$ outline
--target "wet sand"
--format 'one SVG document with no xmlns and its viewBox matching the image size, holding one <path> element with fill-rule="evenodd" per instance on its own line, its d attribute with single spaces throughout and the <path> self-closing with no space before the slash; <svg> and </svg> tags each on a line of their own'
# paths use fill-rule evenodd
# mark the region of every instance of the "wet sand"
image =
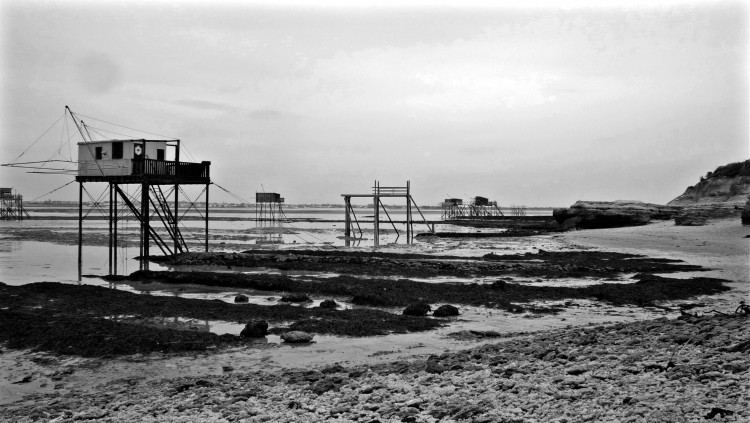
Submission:
<svg viewBox="0 0 750 423">
<path fill-rule="evenodd" d="M 468 308 L 449 327 L 422 333 L 363 338 L 321 338 L 319 343 L 296 347 L 274 344 L 252 349 L 236 347 L 221 351 L 184 354 L 160 354 L 119 358 L 78 358 L 3 349 L 0 359 L 0 402 L 11 405 L 0 412 L 2 418 L 23 421 L 49 421 L 56 417 L 63 421 L 98 416 L 98 421 L 123 421 L 127 418 L 162 420 L 187 416 L 208 421 L 234 421 L 241 417 L 251 421 L 291 420 L 310 421 L 329 419 L 348 421 L 355 417 L 362 420 L 400 421 L 413 415 L 416 421 L 437 421 L 439 415 L 456 420 L 480 417 L 499 405 L 483 407 L 483 412 L 452 413 L 433 397 L 425 396 L 420 384 L 436 390 L 461 383 L 469 399 L 506 383 L 489 368 L 465 368 L 437 373 L 425 372 L 425 359 L 446 354 L 442 361 L 462 361 L 463 350 L 500 342 L 497 338 L 471 337 L 472 331 L 502 331 L 503 321 L 529 322 L 510 334 L 526 345 L 536 345 L 551 337 L 560 340 L 577 330 L 571 324 L 627 322 L 664 317 L 671 320 L 652 323 L 655 332 L 671 330 L 678 310 L 619 308 L 583 301 L 560 314 L 530 318 L 484 308 Z M 633 228 L 581 231 L 538 237 L 539 245 L 642 254 L 652 257 L 675 259 L 715 269 L 699 275 L 729 279 L 733 291 L 689 300 L 700 305 L 689 312 L 701 315 L 713 309 L 725 312 L 733 311 L 740 299 L 748 300 L 748 260 L 750 227 L 741 226 L 738 219 L 714 221 L 703 227 L 676 227 L 669 221 Z M 723 407 L 737 411 L 738 405 L 731 395 L 748 391 L 748 371 L 738 368 L 722 369 L 739 358 L 727 355 L 720 363 L 716 380 L 711 389 Z M 322 376 L 303 387 L 284 375 L 337 364 L 345 366 L 343 381 L 328 383 L 338 388 L 317 393 L 311 384 L 327 380 Z M 257 379 L 272 393 L 262 398 L 255 395 L 219 408 L 210 398 L 223 392 L 239 390 Z M 353 400 L 350 394 L 369 390 L 368 383 L 386 385 L 389 395 L 380 395 L 388 410 L 368 409 L 368 401 Z M 184 380 L 212 395 L 202 395 L 188 407 L 165 393 Z M 634 331 L 625 326 L 616 339 L 621 346 L 609 348 L 609 355 L 637 355 L 642 347 L 632 343 Z M 645 409 L 631 416 L 644 420 L 666 402 L 656 394 L 661 386 L 657 383 L 648 389 L 655 394 L 636 400 Z M 646 346 L 634 362 L 643 365 L 674 351 L 674 344 Z M 711 324 L 735 344 L 748 336 L 747 322 L 724 333 L 723 324 Z M 103 405 L 92 411 L 88 395 L 106 391 L 110 403 L 124 404 L 117 411 Z M 526 371 L 541 386 L 549 386 L 552 368 L 537 368 L 531 363 Z M 503 418 L 549 419 L 533 410 L 539 407 L 512 412 Z M 287 400 L 297 395 L 308 400 L 280 408 L 275 392 L 288 392 Z M 374 374 L 363 380 L 349 376 L 357 366 L 366 366 Z M 335 413 L 333 409 L 345 399 L 356 414 Z M 712 410 L 705 401 L 692 412 L 697 419 Z M 135 406 L 146 394 L 154 397 L 143 409 Z M 624 369 L 620 380 L 612 376 L 612 386 L 620 386 L 629 373 Z M 742 413 L 726 414 L 723 421 L 741 421 Z M 508 348 L 501 343 L 493 347 L 500 358 Z M 405 360 L 412 364 L 395 371 L 393 363 Z M 589 329 L 598 333 L 609 333 L 605 326 L 595 326 Z M 699 272 L 683 272 L 669 276 L 694 277 Z M 577 344 L 570 347 L 584 355 L 587 346 Z M 691 354 L 700 357 L 700 347 L 688 345 Z M 603 362 L 597 358 L 589 363 L 595 368 Z M 509 355 L 503 359 L 510 362 L 520 357 Z M 170 410 L 181 403 L 184 411 Z M 661 410 L 674 417 L 681 413 Z M 593 402 L 598 395 L 587 394 Z M 406 405 L 412 399 L 421 401 Z"/>
</svg>

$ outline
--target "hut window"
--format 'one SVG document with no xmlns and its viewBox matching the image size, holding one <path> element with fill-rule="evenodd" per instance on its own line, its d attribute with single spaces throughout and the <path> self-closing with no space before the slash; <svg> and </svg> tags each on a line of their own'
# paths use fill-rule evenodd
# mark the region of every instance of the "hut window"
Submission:
<svg viewBox="0 0 750 423">
<path fill-rule="evenodd" d="M 112 158 L 115 159 L 122 159 L 123 157 L 123 143 L 121 142 L 113 142 L 112 145 Z"/>
<path fill-rule="evenodd" d="M 157 149 L 157 160 L 163 161 L 164 159 L 165 161 L 165 150 L 163 149 Z"/>
<path fill-rule="evenodd" d="M 95 159 L 97 160 L 101 160 L 102 158 L 102 147 L 95 147 Z"/>
</svg>

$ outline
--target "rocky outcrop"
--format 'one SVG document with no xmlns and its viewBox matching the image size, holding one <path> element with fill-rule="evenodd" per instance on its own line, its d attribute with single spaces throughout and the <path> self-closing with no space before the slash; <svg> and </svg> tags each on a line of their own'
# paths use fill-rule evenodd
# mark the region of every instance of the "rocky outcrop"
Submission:
<svg viewBox="0 0 750 423">
<path fill-rule="evenodd" d="M 652 220 L 665 220 L 672 219 L 682 208 L 678 206 L 661 205 L 634 201 L 617 200 L 612 202 L 598 201 L 578 201 L 569 208 L 554 209 L 553 215 L 558 223 L 566 230 L 577 228 L 588 229 L 645 225 Z"/>
<path fill-rule="evenodd" d="M 670 201 L 668 205 L 692 207 L 702 205 L 708 205 L 723 204 L 730 208 L 742 209 L 750 194 L 750 160 L 721 166 L 701 177 L 699 182 L 693 186 L 689 186 L 683 194 Z"/>
<path fill-rule="evenodd" d="M 720 204 L 704 204 L 698 206 L 686 207 L 679 213 L 675 217 L 675 224 L 679 226 L 701 226 L 706 224 L 709 219 L 714 218 L 725 218 L 732 217 L 737 215 L 737 211 L 735 207 L 730 207 Z"/>
<path fill-rule="evenodd" d="M 237 294 L 239 295 L 235 296 L 234 301 L 236 303 L 245 303 L 249 302 L 249 297 L 243 294 Z"/>
<path fill-rule="evenodd" d="M 684 193 L 668 203 L 670 205 L 680 206 L 684 209 L 675 219 L 676 225 L 698 225 L 705 224 L 708 219 L 717 218 L 735 217 L 741 215 L 750 194 L 750 160 L 721 166 L 701 177 L 696 185 L 688 187 Z"/>
</svg>

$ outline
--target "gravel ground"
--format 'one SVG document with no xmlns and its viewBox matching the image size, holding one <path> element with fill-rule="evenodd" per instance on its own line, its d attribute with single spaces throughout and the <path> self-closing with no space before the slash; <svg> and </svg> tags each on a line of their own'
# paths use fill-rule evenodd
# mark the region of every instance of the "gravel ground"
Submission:
<svg viewBox="0 0 750 423">
<path fill-rule="evenodd" d="M 750 334 L 748 316 L 685 316 L 673 320 L 663 319 L 624 324 L 581 327 L 539 333 L 532 336 L 468 350 L 369 366 L 342 367 L 338 365 L 270 372 L 239 372 L 228 370 L 224 375 L 150 380 L 137 376 L 113 381 L 98 387 L 95 393 L 75 392 L 31 396 L 0 409 L 2 421 L 196 422 L 326 421 L 403 422 L 469 421 L 480 422 L 511 421 L 657 421 L 661 422 L 718 421 L 748 421 L 750 417 Z"/>
</svg>

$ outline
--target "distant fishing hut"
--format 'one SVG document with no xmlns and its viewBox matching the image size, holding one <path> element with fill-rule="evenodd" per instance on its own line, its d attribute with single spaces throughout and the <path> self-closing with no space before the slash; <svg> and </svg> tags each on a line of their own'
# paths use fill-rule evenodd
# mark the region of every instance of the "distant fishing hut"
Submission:
<svg viewBox="0 0 750 423">
<path fill-rule="evenodd" d="M 498 205 L 497 201 L 490 201 L 487 197 L 475 196 L 468 204 L 464 204 L 462 199 L 454 198 L 447 198 L 442 204 L 442 219 L 477 219 L 497 217 L 503 217 L 504 215 Z"/>
<path fill-rule="evenodd" d="M 109 239 L 109 275 L 117 274 L 118 218 L 118 202 L 122 200 L 140 225 L 140 268 L 147 271 L 151 241 L 165 254 L 189 251 L 180 229 L 180 199 L 179 194 L 181 185 L 205 185 L 205 211 L 202 217 L 205 222 L 205 250 L 208 251 L 210 161 L 197 163 L 180 161 L 180 139 L 125 139 L 93 140 L 88 127 L 66 107 L 84 140 L 78 144 L 78 169 L 76 180 L 79 184 L 79 211 L 78 258 L 79 280 L 82 266 L 83 222 L 85 217 L 83 207 L 84 183 L 109 183 L 108 235 Z M 123 191 L 121 185 L 135 185 L 140 188 L 140 192 L 131 197 Z M 201 213 L 192 201 L 187 209 L 193 208 Z M 161 227 L 157 232 L 154 223 L 159 223 Z M 101 207 L 95 200 L 92 207 Z M 168 190 L 166 194 L 162 187 Z"/>
<path fill-rule="evenodd" d="M 282 207 L 285 199 L 278 193 L 256 192 L 255 213 L 256 221 L 267 221 L 274 222 L 285 216 Z"/>
<path fill-rule="evenodd" d="M 13 194 L 13 188 L 0 188 L 0 220 L 23 220 L 24 216 L 28 217 L 28 214 L 23 207 L 23 196 L 19 194 Z"/>
</svg>

